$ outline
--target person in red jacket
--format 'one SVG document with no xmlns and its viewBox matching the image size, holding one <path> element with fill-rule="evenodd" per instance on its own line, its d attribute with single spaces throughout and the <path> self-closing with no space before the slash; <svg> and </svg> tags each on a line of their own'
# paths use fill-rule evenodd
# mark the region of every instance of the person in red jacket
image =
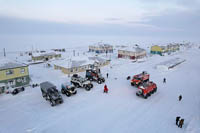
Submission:
<svg viewBox="0 0 200 133">
<path fill-rule="evenodd" d="M 108 90 L 107 85 L 104 85 L 104 93 L 108 93 Z"/>
</svg>

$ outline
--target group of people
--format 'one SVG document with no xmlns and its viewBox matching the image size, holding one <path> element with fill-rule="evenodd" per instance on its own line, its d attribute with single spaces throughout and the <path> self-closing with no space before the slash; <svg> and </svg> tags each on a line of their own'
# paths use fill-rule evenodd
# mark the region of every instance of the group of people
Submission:
<svg viewBox="0 0 200 133">
<path fill-rule="evenodd" d="M 176 124 L 179 128 L 183 128 L 182 127 L 184 123 L 184 119 L 180 119 L 182 118 L 179 116 L 177 116 L 176 119 Z"/>
<path fill-rule="evenodd" d="M 179 128 L 183 128 L 182 127 L 184 123 L 184 119 L 180 119 L 180 116 L 177 116 L 176 119 L 176 124 Z M 182 95 L 179 95 L 178 100 L 181 101 L 182 99 Z M 166 83 L 166 78 L 164 78 L 163 81 L 163 83 Z"/>
<path fill-rule="evenodd" d="M 106 84 L 104 86 L 104 93 L 108 93 L 108 88 Z M 106 75 L 108 79 L 108 72 Z"/>
</svg>

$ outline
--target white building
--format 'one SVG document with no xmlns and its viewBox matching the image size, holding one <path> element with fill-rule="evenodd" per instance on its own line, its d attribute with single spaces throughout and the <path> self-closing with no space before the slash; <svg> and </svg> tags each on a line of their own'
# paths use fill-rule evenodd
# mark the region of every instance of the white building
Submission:
<svg viewBox="0 0 200 133">
<path fill-rule="evenodd" d="M 89 48 L 89 52 L 102 53 L 113 53 L 113 46 L 109 44 L 105 44 L 99 43 L 95 45 L 90 45 Z"/>
<path fill-rule="evenodd" d="M 133 59 L 138 59 L 142 58 L 146 56 L 146 51 L 144 49 L 137 47 L 124 47 L 126 48 L 122 48 L 118 50 L 118 58 L 125 58 L 132 59 L 135 60 Z"/>
<path fill-rule="evenodd" d="M 99 57 L 75 57 L 71 59 L 59 60 L 55 61 L 53 64 L 55 69 L 59 69 L 60 70 L 65 74 L 72 74 L 86 71 L 86 69 L 91 68 L 95 66 L 102 67 L 107 65 L 111 62 L 110 61 Z"/>
<path fill-rule="evenodd" d="M 60 58 L 61 56 L 61 54 L 60 53 L 50 52 L 48 53 L 33 53 L 32 56 L 32 60 L 35 61 L 40 61 L 49 60 L 55 58 Z"/>
</svg>

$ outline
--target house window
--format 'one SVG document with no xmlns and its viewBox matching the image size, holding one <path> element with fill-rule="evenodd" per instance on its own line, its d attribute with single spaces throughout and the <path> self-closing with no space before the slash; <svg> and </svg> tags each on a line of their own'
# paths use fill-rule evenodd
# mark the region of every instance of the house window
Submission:
<svg viewBox="0 0 200 133">
<path fill-rule="evenodd" d="M 26 83 L 26 77 L 23 77 L 22 79 L 22 83 Z"/>
<path fill-rule="evenodd" d="M 23 74 L 25 73 L 25 68 L 21 68 L 20 72 Z"/>
<path fill-rule="evenodd" d="M 15 80 L 12 80 L 8 81 L 8 86 L 15 86 L 16 85 Z"/>
<path fill-rule="evenodd" d="M 6 75 L 10 75 L 14 74 L 14 71 L 12 70 L 7 70 L 6 73 Z"/>
</svg>

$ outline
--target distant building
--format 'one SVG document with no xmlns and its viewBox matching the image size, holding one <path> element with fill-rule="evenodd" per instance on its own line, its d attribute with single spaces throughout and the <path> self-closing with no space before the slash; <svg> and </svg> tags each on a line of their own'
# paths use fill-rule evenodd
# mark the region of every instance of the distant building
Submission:
<svg viewBox="0 0 200 133">
<path fill-rule="evenodd" d="M 137 47 L 130 47 L 132 48 L 128 47 L 124 47 L 126 48 L 119 49 L 118 52 L 118 58 L 126 58 L 134 60 L 134 59 L 138 59 L 142 58 L 146 56 L 146 51 L 144 49 Z"/>
<path fill-rule="evenodd" d="M 62 55 L 57 53 L 51 52 L 49 53 L 42 53 L 44 54 L 38 53 L 33 53 L 32 56 L 32 60 L 35 61 L 40 61 L 49 60 L 55 58 L 60 58 L 61 56 Z"/>
<path fill-rule="evenodd" d="M 3 86 L 10 87 L 14 87 L 23 86 L 29 84 L 30 78 L 29 79 L 29 74 L 28 65 L 14 61 L 10 60 L 6 58 L 0 58 L 0 89 Z"/>
<path fill-rule="evenodd" d="M 161 46 L 155 45 L 151 47 L 151 54 L 155 54 L 164 55 L 166 53 L 171 53 L 179 50 L 180 46 L 179 44 L 170 44 L 166 46 Z"/>
<path fill-rule="evenodd" d="M 61 70 L 64 74 L 72 74 L 86 71 L 86 69 L 91 68 L 95 66 L 102 67 L 107 65 L 111 62 L 110 61 L 99 57 L 83 57 L 79 58 L 75 57 L 74 58 L 65 60 L 58 60 L 53 63 L 54 64 L 54 68 L 57 69 Z"/>
<path fill-rule="evenodd" d="M 113 53 L 113 46 L 108 44 L 103 44 L 99 43 L 95 45 L 90 45 L 89 48 L 89 52 L 102 53 Z"/>
</svg>

